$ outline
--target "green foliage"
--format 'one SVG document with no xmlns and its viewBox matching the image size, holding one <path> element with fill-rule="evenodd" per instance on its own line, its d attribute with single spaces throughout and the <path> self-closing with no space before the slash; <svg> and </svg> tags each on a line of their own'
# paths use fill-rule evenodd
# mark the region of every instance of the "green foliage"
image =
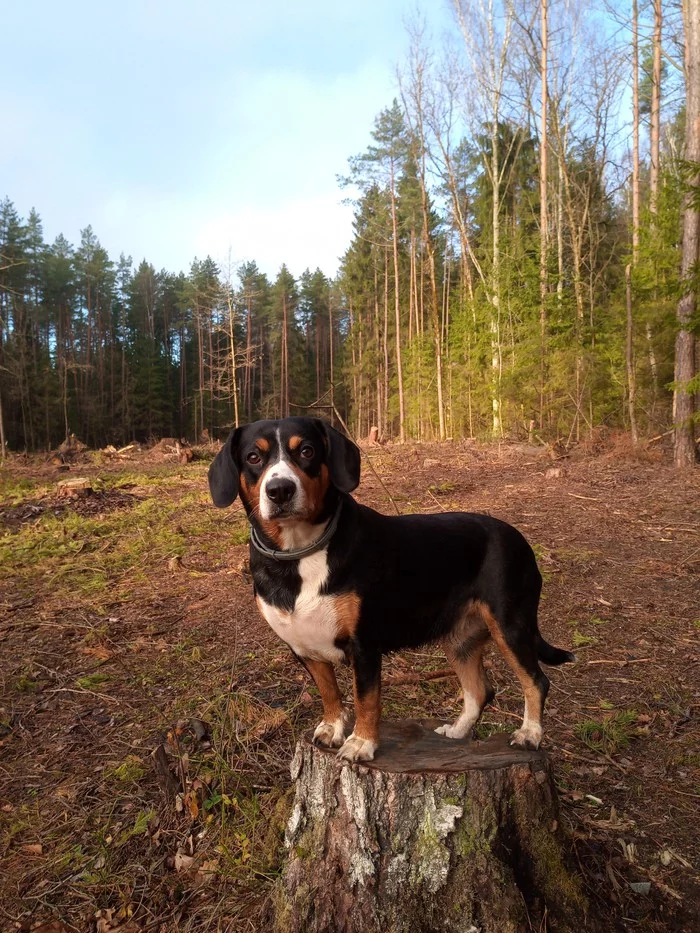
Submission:
<svg viewBox="0 0 700 933">
<path fill-rule="evenodd" d="M 424 112 L 409 95 L 378 113 L 365 151 L 351 158 L 343 186 L 355 189 L 353 235 L 335 282 L 309 267 L 297 281 L 284 264 L 273 283 L 250 261 L 227 273 L 209 257 L 193 260 L 188 273 L 176 275 L 123 255 L 112 260 L 89 225 L 74 248 L 62 235 L 48 245 L 35 210 L 24 221 L 7 197 L 0 205 L 0 395 L 6 436 L 11 450 L 53 448 L 71 431 L 92 447 L 167 436 L 196 439 L 226 432 L 235 422 L 295 413 L 332 392 L 333 404 L 360 438 L 376 424 L 384 437 L 434 438 L 440 435 L 489 437 L 573 441 L 592 435 L 598 425 L 627 428 L 627 395 L 625 266 L 631 261 L 630 183 L 620 185 L 609 169 L 615 144 L 608 124 L 616 88 L 584 84 L 576 116 L 559 126 L 556 108 L 550 110 L 549 233 L 541 281 L 539 151 L 529 114 L 515 104 L 475 121 L 461 121 L 433 95 L 430 61 L 421 73 Z M 685 107 L 673 108 L 665 96 L 658 205 L 653 217 L 648 208 L 648 165 L 642 165 L 640 241 L 632 272 L 632 346 L 636 416 L 641 431 L 656 434 L 670 422 L 677 300 L 698 277 L 679 283 L 679 217 L 685 197 L 697 208 L 696 164 L 681 160 Z M 651 46 L 642 48 L 641 112 L 649 113 Z M 403 383 L 405 423 L 399 426 L 399 383 Z M 673 90 L 674 75 L 663 65 L 662 86 Z"/>
<path fill-rule="evenodd" d="M 586 720 L 575 725 L 574 730 L 577 737 L 591 748 L 612 755 L 628 746 L 636 734 L 636 726 L 638 715 L 635 710 L 623 710 L 599 721 L 593 720 Z"/>
</svg>

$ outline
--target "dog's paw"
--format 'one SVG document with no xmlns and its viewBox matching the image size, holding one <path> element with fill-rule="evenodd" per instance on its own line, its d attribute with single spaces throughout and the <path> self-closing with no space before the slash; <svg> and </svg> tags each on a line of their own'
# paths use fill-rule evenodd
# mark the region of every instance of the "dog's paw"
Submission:
<svg viewBox="0 0 700 933">
<path fill-rule="evenodd" d="M 372 760 L 377 749 L 377 744 L 371 740 L 361 738 L 353 733 L 348 738 L 337 753 L 337 757 L 343 759 L 350 761 L 368 761 Z"/>
<path fill-rule="evenodd" d="M 468 725 L 465 727 L 460 726 L 458 722 L 452 724 L 447 723 L 433 730 L 438 734 L 443 735 L 449 738 L 456 739 L 463 739 L 471 734 L 472 725 Z"/>
<path fill-rule="evenodd" d="M 343 745 L 345 738 L 346 717 L 344 715 L 333 721 L 328 721 L 322 720 L 316 728 L 313 737 L 313 743 L 319 746 L 337 748 Z"/>
<path fill-rule="evenodd" d="M 528 749 L 537 750 L 542 740 L 543 732 L 541 727 L 537 726 L 524 726 L 514 732 L 509 745 Z"/>
</svg>

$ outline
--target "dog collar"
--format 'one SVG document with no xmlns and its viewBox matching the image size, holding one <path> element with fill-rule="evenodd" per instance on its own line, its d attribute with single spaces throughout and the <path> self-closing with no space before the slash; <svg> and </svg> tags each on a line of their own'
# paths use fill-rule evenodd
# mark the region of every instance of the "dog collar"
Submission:
<svg viewBox="0 0 700 933">
<path fill-rule="evenodd" d="M 262 542 L 255 527 L 251 524 L 250 537 L 250 543 L 257 551 L 265 556 L 278 561 L 294 561 L 313 554 L 323 549 L 328 543 L 337 529 L 343 504 L 341 499 L 334 514 L 321 537 L 306 547 L 288 550 L 279 550 L 270 548 Z"/>
</svg>

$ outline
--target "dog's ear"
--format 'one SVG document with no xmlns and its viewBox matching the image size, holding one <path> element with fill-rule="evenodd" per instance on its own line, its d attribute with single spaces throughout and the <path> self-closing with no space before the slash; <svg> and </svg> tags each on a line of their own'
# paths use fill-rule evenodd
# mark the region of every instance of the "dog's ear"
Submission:
<svg viewBox="0 0 700 933">
<path fill-rule="evenodd" d="M 352 492 L 360 483 L 361 457 L 359 448 L 350 440 L 321 418 L 315 420 L 325 436 L 328 454 L 327 458 L 331 483 L 342 492 Z"/>
<path fill-rule="evenodd" d="M 237 463 L 237 455 L 241 432 L 241 428 L 237 428 L 231 433 L 221 449 L 209 467 L 208 478 L 211 497 L 215 505 L 220 508 L 229 507 L 237 497 L 239 488 L 239 471 Z"/>
</svg>

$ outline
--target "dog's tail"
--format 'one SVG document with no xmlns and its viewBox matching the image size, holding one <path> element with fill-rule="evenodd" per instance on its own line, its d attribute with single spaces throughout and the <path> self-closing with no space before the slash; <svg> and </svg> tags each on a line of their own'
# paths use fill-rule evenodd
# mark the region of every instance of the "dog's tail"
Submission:
<svg viewBox="0 0 700 933">
<path fill-rule="evenodd" d="M 536 647 L 539 660 L 549 665 L 554 666 L 560 665 L 567 662 L 572 662 L 576 661 L 576 656 L 571 652 L 555 647 L 550 644 L 538 633 L 536 643 Z"/>
</svg>

